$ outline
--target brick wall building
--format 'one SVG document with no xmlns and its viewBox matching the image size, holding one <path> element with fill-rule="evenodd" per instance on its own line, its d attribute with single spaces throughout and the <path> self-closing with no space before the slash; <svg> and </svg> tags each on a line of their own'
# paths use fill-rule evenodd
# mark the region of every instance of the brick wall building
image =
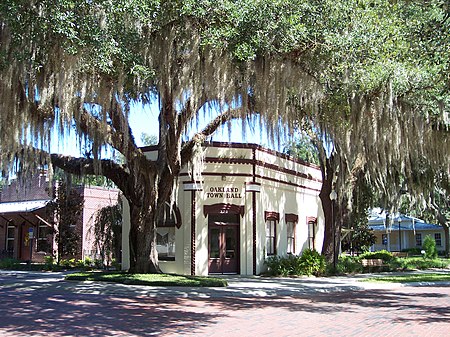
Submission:
<svg viewBox="0 0 450 337">
<path fill-rule="evenodd" d="M 0 194 L 0 257 L 9 257 L 26 261 L 42 262 L 45 256 L 55 256 L 57 249 L 55 238 L 57 227 L 54 223 L 50 205 L 53 198 L 55 183 L 49 181 L 45 174 L 40 174 L 27 181 L 16 180 L 3 188 Z M 94 222 L 96 212 L 103 207 L 116 204 L 119 193 L 117 189 L 111 189 L 100 187 L 79 186 L 75 188 L 84 200 L 83 211 L 73 226 L 80 238 L 75 259 L 83 259 L 87 256 L 92 257 L 96 256 L 95 248 L 93 244 L 93 233 L 91 229 Z"/>
</svg>

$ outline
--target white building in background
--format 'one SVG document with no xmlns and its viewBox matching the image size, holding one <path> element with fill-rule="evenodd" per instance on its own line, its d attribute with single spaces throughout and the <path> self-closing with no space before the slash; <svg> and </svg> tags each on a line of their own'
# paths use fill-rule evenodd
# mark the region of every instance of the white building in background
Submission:
<svg viewBox="0 0 450 337">
<path fill-rule="evenodd" d="M 264 262 L 267 257 L 273 255 L 301 254 L 304 249 L 311 248 L 321 251 L 323 239 L 324 223 L 321 204 L 318 196 L 321 186 L 321 173 L 319 167 L 296 160 L 286 155 L 251 144 L 221 143 L 212 143 L 205 146 L 205 157 L 201 177 L 198 181 L 193 181 L 187 170 L 183 171 L 179 180 L 179 187 L 177 207 L 168 221 L 157 229 L 160 266 L 163 272 L 191 275 L 226 274 L 256 275 L 265 270 Z M 129 210 L 125 204 L 124 211 L 122 269 L 129 269 Z M 149 158 L 156 158 L 157 153 L 155 147 L 148 147 L 143 149 Z"/>
<path fill-rule="evenodd" d="M 403 215 L 398 213 L 390 215 L 386 221 L 386 213 L 379 208 L 373 210 L 369 215 L 368 225 L 373 230 L 376 237 L 376 242 L 372 247 L 371 251 L 385 250 L 398 252 L 414 248 L 421 249 L 424 238 L 428 235 L 432 237 L 436 243 L 436 247 L 438 251 L 445 251 L 446 246 L 444 228 L 435 224 L 430 224 L 420 219 L 410 216 Z"/>
</svg>

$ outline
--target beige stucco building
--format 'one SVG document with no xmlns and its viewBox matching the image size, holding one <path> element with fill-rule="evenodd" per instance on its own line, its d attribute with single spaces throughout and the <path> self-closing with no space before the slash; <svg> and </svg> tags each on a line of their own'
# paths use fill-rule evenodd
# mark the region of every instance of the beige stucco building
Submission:
<svg viewBox="0 0 450 337">
<path fill-rule="evenodd" d="M 201 175 L 195 178 L 186 170 L 182 172 L 179 181 L 177 208 L 173 213 L 172 220 L 157 228 L 157 238 L 160 266 L 163 272 L 193 275 L 226 274 L 258 275 L 265 270 L 264 262 L 267 257 L 273 255 L 301 254 L 304 249 L 311 248 L 321 251 L 323 239 L 324 223 L 321 204 L 318 196 L 321 186 L 321 172 L 317 166 L 301 162 L 283 154 L 252 144 L 209 143 L 204 148 L 204 160 L 200 167 Z M 122 249 L 122 269 L 129 269 L 129 210 L 125 202 Z M 156 148 L 149 147 L 144 149 L 149 158 L 156 158 Z"/>
</svg>

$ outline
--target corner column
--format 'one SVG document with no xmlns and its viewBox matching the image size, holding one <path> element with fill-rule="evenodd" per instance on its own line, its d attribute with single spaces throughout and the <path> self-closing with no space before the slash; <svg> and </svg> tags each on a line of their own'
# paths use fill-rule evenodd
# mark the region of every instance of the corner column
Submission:
<svg viewBox="0 0 450 337">
<path fill-rule="evenodd" d="M 191 275 L 195 275 L 196 267 L 196 235 L 197 237 L 196 230 L 196 207 L 197 209 L 196 191 L 201 191 L 203 190 L 202 186 L 202 182 L 195 181 L 183 182 L 183 191 L 191 191 L 191 214 L 190 218 L 191 226 L 191 242 L 190 253 L 191 257 L 190 270 Z"/>
</svg>

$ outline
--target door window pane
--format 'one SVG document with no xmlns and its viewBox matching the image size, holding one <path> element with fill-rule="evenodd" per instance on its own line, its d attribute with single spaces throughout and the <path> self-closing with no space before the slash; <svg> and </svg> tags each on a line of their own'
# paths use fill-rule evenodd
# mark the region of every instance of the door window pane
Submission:
<svg viewBox="0 0 450 337">
<path fill-rule="evenodd" d="M 220 258 L 220 232 L 219 228 L 212 228 L 210 231 L 210 258 Z"/>
<path fill-rule="evenodd" d="M 226 230 L 226 234 L 225 247 L 226 249 L 225 254 L 225 258 L 235 258 L 236 245 L 235 230 L 234 228 L 227 228 Z"/>
</svg>

